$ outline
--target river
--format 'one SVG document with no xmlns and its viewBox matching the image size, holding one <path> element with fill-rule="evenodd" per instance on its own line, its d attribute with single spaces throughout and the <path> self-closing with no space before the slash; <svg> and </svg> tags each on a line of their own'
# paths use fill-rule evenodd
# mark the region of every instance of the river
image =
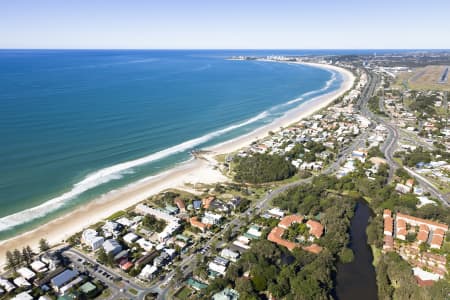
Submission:
<svg viewBox="0 0 450 300">
<path fill-rule="evenodd" d="M 377 295 L 376 274 L 372 262 L 373 258 L 371 250 L 367 243 L 367 238 L 366 229 L 371 211 L 365 202 L 358 202 L 354 216 L 351 222 L 351 238 L 350 247 L 354 254 L 354 259 L 351 263 L 338 265 L 337 269 L 335 298 L 341 300 L 357 300 L 361 299 L 368 300 L 377 299 Z"/>
</svg>

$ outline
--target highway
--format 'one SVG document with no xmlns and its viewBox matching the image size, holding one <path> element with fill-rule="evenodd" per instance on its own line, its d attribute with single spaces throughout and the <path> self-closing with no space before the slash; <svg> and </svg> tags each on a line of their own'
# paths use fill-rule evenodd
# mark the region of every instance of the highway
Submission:
<svg viewBox="0 0 450 300">
<path fill-rule="evenodd" d="M 368 83 L 365 89 L 366 93 L 363 93 L 359 103 L 362 114 L 369 119 L 378 124 L 380 124 L 386 127 L 388 131 L 387 137 L 380 149 L 385 155 L 385 157 L 390 167 L 388 182 L 391 182 L 396 169 L 400 167 L 393 157 L 395 151 L 401 134 L 400 130 L 394 125 L 390 123 L 387 119 L 374 114 L 368 109 L 367 104 L 371 96 L 374 95 L 375 89 L 380 81 L 379 75 L 367 71 L 368 75 Z M 407 169 L 408 173 L 415 178 L 416 182 L 418 182 L 423 189 L 423 190 L 428 192 L 434 197 L 440 201 L 444 206 L 449 207 L 450 200 L 447 195 L 443 195 L 432 183 L 410 169 Z M 386 113 L 383 103 L 383 99 L 381 96 L 379 103 L 380 110 Z"/>
<path fill-rule="evenodd" d="M 375 93 L 375 91 L 380 82 L 380 75 L 367 71 L 368 81 L 362 92 L 356 106 L 362 115 L 372 121 L 372 129 L 378 124 L 381 124 L 387 128 L 388 132 L 386 139 L 381 147 L 381 151 L 385 154 L 386 159 L 390 167 L 389 183 L 392 179 L 395 171 L 399 166 L 393 157 L 400 135 L 398 129 L 383 118 L 372 113 L 368 108 L 368 101 Z M 144 287 L 134 282 L 135 279 L 126 279 L 121 281 L 122 288 L 107 278 L 97 271 L 89 269 L 87 270 L 94 274 L 110 286 L 112 293 L 112 299 L 130 298 L 131 299 L 144 299 L 148 293 L 158 293 L 158 299 L 167 299 L 168 292 L 174 283 L 172 279 L 175 275 L 175 270 L 170 271 L 166 276 L 164 280 L 148 287 Z M 224 228 L 210 238 L 202 247 L 208 249 L 204 255 L 209 256 L 212 250 L 211 246 L 230 228 L 237 231 L 246 224 L 245 216 L 251 217 L 255 216 L 268 209 L 270 201 L 292 187 L 311 182 L 312 177 L 306 179 L 302 179 L 284 185 L 267 194 L 262 198 L 252 203 L 244 213 L 237 215 L 223 227 Z M 323 174 L 330 174 L 335 173 L 351 152 L 363 146 L 371 130 L 368 130 L 362 133 L 347 146 L 341 149 L 336 160 L 320 172 Z M 424 189 L 428 191 L 443 203 L 448 206 L 448 202 L 431 183 L 411 170 L 407 170 L 421 185 Z M 195 267 L 193 262 L 197 253 L 183 255 L 178 267 L 182 272 L 185 277 L 190 275 Z M 77 257 L 87 261 L 94 265 L 98 265 L 96 261 L 75 249 L 71 248 L 64 251 L 65 255 L 71 257 L 75 264 L 78 260 Z M 122 277 L 122 275 L 109 268 L 100 265 L 98 268 L 117 277 Z M 137 296 L 129 292 L 130 288 L 137 290 Z M 380 109 L 384 110 L 381 100 L 380 102 Z"/>
</svg>

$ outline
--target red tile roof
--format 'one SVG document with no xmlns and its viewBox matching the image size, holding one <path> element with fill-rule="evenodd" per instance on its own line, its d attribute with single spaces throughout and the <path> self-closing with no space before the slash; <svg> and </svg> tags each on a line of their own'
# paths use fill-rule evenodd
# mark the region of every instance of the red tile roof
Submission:
<svg viewBox="0 0 450 300">
<path fill-rule="evenodd" d="M 198 221 L 197 217 L 191 217 L 189 221 L 192 226 L 198 228 L 203 231 L 205 231 L 207 229 L 208 225 L 203 223 L 199 221 Z"/>
<path fill-rule="evenodd" d="M 392 235 L 393 231 L 393 221 L 392 217 L 386 217 L 384 220 L 384 231 L 387 231 L 391 233 Z"/>
<path fill-rule="evenodd" d="M 306 223 L 306 224 L 310 230 L 310 234 L 314 235 L 316 238 L 320 238 L 322 236 L 324 228 L 323 227 L 319 222 L 312 220 L 308 220 Z"/>
<path fill-rule="evenodd" d="M 317 254 L 321 252 L 322 251 L 322 247 L 316 244 L 311 244 L 313 245 L 303 247 L 304 250 L 309 252 Z"/>
<path fill-rule="evenodd" d="M 184 212 L 185 210 L 185 204 L 183 200 L 181 198 L 177 197 L 178 198 L 175 198 L 174 202 L 180 210 L 180 211 Z"/>
<path fill-rule="evenodd" d="M 215 200 L 215 196 L 211 196 L 207 197 L 203 199 L 202 200 L 202 204 L 205 209 L 208 209 L 211 203 Z"/>
<path fill-rule="evenodd" d="M 427 220 L 415 217 L 400 213 L 397 213 L 397 218 L 403 218 L 406 220 L 410 220 L 414 221 L 418 223 L 422 223 L 428 225 L 439 227 L 446 232 L 448 229 L 448 225 L 446 224 L 441 223 Z"/>
<path fill-rule="evenodd" d="M 297 244 L 286 240 L 282 239 L 282 236 L 285 230 L 283 228 L 279 227 L 274 227 L 271 231 L 268 236 L 268 240 L 277 244 L 283 246 L 287 248 L 291 251 L 297 247 Z"/>
<path fill-rule="evenodd" d="M 278 226 L 280 227 L 287 228 L 290 226 L 294 223 L 302 223 L 303 221 L 303 217 L 298 215 L 288 215 L 290 216 L 286 216 L 279 222 Z"/>
</svg>

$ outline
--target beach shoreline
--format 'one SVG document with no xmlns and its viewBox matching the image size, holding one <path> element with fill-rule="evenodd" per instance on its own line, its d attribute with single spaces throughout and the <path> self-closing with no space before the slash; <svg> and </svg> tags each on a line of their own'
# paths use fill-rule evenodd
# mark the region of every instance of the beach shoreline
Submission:
<svg viewBox="0 0 450 300">
<path fill-rule="evenodd" d="M 0 266 L 4 265 L 5 255 L 8 250 L 20 249 L 29 244 L 32 248 L 36 248 L 40 239 L 44 238 L 48 240 L 50 244 L 57 244 L 83 229 L 104 219 L 116 212 L 130 207 L 161 191 L 171 188 L 182 188 L 188 183 L 194 184 L 199 183 L 210 184 L 229 181 L 215 166 L 212 157 L 221 154 L 231 153 L 249 145 L 254 141 L 267 136 L 270 131 L 278 131 L 281 127 L 285 127 L 313 114 L 329 105 L 336 99 L 352 88 L 355 78 L 351 71 L 335 66 L 310 63 L 297 63 L 339 72 L 343 78 L 343 82 L 337 90 L 314 98 L 289 111 L 282 117 L 267 125 L 261 127 L 250 133 L 205 149 L 211 152 L 207 161 L 198 159 L 189 161 L 155 176 L 152 176 L 109 193 L 82 206 L 77 208 L 73 211 L 40 226 L 32 230 L 0 242 Z"/>
</svg>

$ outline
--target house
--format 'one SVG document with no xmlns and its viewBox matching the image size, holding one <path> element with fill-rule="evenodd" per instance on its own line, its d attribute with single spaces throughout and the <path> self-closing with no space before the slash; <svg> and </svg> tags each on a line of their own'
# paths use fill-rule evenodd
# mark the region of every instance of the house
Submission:
<svg viewBox="0 0 450 300">
<path fill-rule="evenodd" d="M 145 280 L 149 280 L 153 279 L 156 275 L 158 271 L 158 268 L 155 266 L 147 264 L 142 270 L 138 277 Z"/>
<path fill-rule="evenodd" d="M 213 271 L 219 273 L 221 275 L 225 275 L 227 267 L 223 265 L 217 263 L 213 261 L 208 264 L 208 268 Z"/>
<path fill-rule="evenodd" d="M 88 246 L 94 251 L 100 248 L 104 242 L 104 238 L 98 235 L 97 231 L 92 229 L 86 229 L 82 234 L 81 241 Z"/>
<path fill-rule="evenodd" d="M 225 248 L 220 252 L 220 256 L 224 258 L 228 259 L 234 262 L 236 262 L 238 259 L 240 255 L 239 253 L 231 250 L 227 248 Z"/>
<path fill-rule="evenodd" d="M 219 224 L 222 218 L 222 216 L 218 214 L 216 214 L 209 212 L 205 212 L 205 213 L 202 219 L 202 223 L 211 225 L 215 225 Z"/>
<path fill-rule="evenodd" d="M 147 264 L 152 263 L 154 259 L 158 256 L 158 252 L 157 251 L 153 251 L 139 258 L 135 263 L 137 267 L 140 267 Z"/>
<path fill-rule="evenodd" d="M 45 252 L 40 258 L 41 261 L 48 265 L 48 268 L 51 270 L 55 270 L 61 265 L 61 261 L 59 256 L 54 253 L 49 252 Z"/>
<path fill-rule="evenodd" d="M 280 219 L 284 217 L 284 212 L 278 208 L 276 207 L 274 208 L 273 208 L 269 210 L 268 209 L 268 214 L 276 218 L 280 218 Z"/>
<path fill-rule="evenodd" d="M 67 269 L 64 271 L 50 280 L 51 284 L 56 291 L 59 292 L 62 287 L 66 284 L 71 281 L 78 276 L 78 272 L 70 269 Z"/>
<path fill-rule="evenodd" d="M 5 291 L 9 293 L 9 292 L 13 291 L 16 287 L 15 285 L 8 280 L 0 277 L 0 285 Z"/>
<path fill-rule="evenodd" d="M 139 236 L 132 232 L 128 233 L 123 237 L 123 239 L 128 245 L 129 245 L 133 243 L 139 239 Z"/>
<path fill-rule="evenodd" d="M 176 197 L 178 198 L 175 198 L 174 202 L 176 206 L 177 206 L 181 213 L 184 213 L 186 211 L 186 207 L 184 202 L 180 197 Z"/>
<path fill-rule="evenodd" d="M 28 268 L 27 267 L 23 267 L 17 270 L 18 275 L 19 274 L 24 278 L 27 280 L 31 280 L 35 278 L 36 274 Z"/>
<path fill-rule="evenodd" d="M 115 255 L 122 251 L 122 247 L 119 243 L 119 242 L 113 239 L 108 239 L 110 240 L 106 240 L 102 245 L 106 253 L 106 254 L 110 255 L 109 254 Z"/>
<path fill-rule="evenodd" d="M 146 251 L 151 251 L 154 245 L 149 241 L 143 238 L 140 239 L 135 242 L 139 245 L 139 247 Z"/>
<path fill-rule="evenodd" d="M 110 236 L 117 237 L 120 233 L 121 228 L 122 230 L 122 226 L 119 224 L 115 222 L 111 221 L 106 221 L 106 222 L 102 227 L 103 232 L 105 237 L 112 237 Z"/>
<path fill-rule="evenodd" d="M 202 205 L 205 209 L 209 209 L 209 208 L 211 204 L 215 199 L 215 196 L 209 196 L 202 199 Z"/>
<path fill-rule="evenodd" d="M 47 272 L 48 270 L 47 265 L 40 261 L 41 260 L 36 260 L 30 264 L 31 269 L 35 271 L 36 272 L 40 273 Z"/>
<path fill-rule="evenodd" d="M 411 187 L 410 187 L 406 185 L 400 184 L 402 183 L 397 183 L 396 187 L 395 188 L 396 191 L 400 193 L 406 194 L 411 192 Z"/>
<path fill-rule="evenodd" d="M 31 285 L 25 278 L 21 277 L 18 277 L 13 280 L 13 281 L 16 286 L 21 287 L 30 287 Z"/>
<path fill-rule="evenodd" d="M 14 300 L 31 300 L 35 299 L 28 293 L 30 292 L 23 292 L 18 294 L 13 298 L 10 299 Z"/>
<path fill-rule="evenodd" d="M 208 225 L 203 223 L 199 221 L 197 217 L 193 217 L 189 219 L 190 224 L 195 228 L 197 228 L 201 230 L 203 232 L 205 232 L 208 227 Z"/>
</svg>

